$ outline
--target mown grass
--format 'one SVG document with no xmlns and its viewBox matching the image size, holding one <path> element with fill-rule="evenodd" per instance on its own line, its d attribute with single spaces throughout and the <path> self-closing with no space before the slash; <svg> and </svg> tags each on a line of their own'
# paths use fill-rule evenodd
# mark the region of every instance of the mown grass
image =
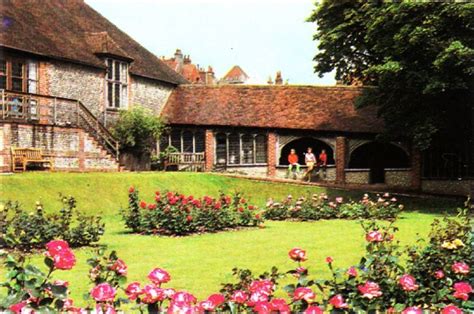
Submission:
<svg viewBox="0 0 474 314">
<path fill-rule="evenodd" d="M 337 266 L 346 267 L 356 263 L 363 253 L 364 245 L 363 233 L 358 221 L 337 220 L 310 222 L 266 222 L 264 229 L 251 229 L 174 238 L 170 237 L 142 236 L 127 233 L 119 214 L 119 208 L 127 205 L 127 188 L 132 185 L 139 189 L 144 200 L 152 200 L 154 190 L 170 190 L 197 196 L 210 195 L 217 196 L 220 191 L 228 193 L 236 191 L 242 192 L 253 203 L 262 207 L 270 196 L 278 200 L 289 194 L 296 195 L 325 192 L 332 196 L 359 198 L 361 193 L 332 190 L 321 188 L 253 181 L 208 174 L 186 173 L 97 173 L 79 174 L 57 173 L 28 173 L 17 175 L 0 177 L 1 194 L 0 201 L 17 200 L 27 208 L 33 210 L 35 201 L 40 200 L 48 211 L 59 210 L 58 193 L 76 196 L 78 207 L 85 212 L 102 215 L 106 224 L 106 233 L 99 243 L 117 251 L 119 256 L 129 265 L 129 281 L 144 281 L 147 274 L 154 266 L 167 269 L 172 275 L 171 287 L 189 290 L 201 298 L 219 289 L 220 283 L 231 281 L 231 269 L 236 266 L 261 272 L 275 265 L 284 271 L 293 265 L 287 258 L 287 251 L 296 245 L 305 248 L 308 252 L 310 259 L 307 264 L 313 274 L 320 277 L 328 276 L 324 261 L 325 256 L 333 256 Z M 407 209 L 396 223 L 400 230 L 397 236 L 402 245 L 414 244 L 418 237 L 426 237 L 431 222 L 445 211 L 451 211 L 461 203 L 453 200 L 400 198 L 407 204 Z M 81 294 L 91 288 L 87 276 L 86 260 L 94 253 L 92 248 L 76 249 L 77 265 L 72 271 L 58 273 L 57 277 L 71 282 L 72 297 L 84 305 Z M 41 263 L 41 255 L 32 255 L 32 261 Z"/>
</svg>

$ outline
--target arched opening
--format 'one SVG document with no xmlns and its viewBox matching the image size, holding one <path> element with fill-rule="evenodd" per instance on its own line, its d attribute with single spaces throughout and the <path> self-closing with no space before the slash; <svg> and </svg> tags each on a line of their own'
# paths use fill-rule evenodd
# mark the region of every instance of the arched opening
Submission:
<svg viewBox="0 0 474 314">
<path fill-rule="evenodd" d="M 317 159 L 323 148 L 326 152 L 327 156 L 327 164 L 329 165 L 334 164 L 334 156 L 333 149 L 329 145 L 322 141 L 309 137 L 304 137 L 292 141 L 287 144 L 283 147 L 281 151 L 281 155 L 279 161 L 279 165 L 289 165 L 288 158 L 291 149 L 295 149 L 297 155 L 298 155 L 300 164 L 304 164 L 304 153 L 306 153 L 308 147 L 312 147 L 314 153 Z"/>
<path fill-rule="evenodd" d="M 348 165 L 348 169 L 369 169 L 369 183 L 385 183 L 385 169 L 390 168 L 406 168 L 410 167 L 409 157 L 403 149 L 391 143 L 370 142 L 357 147 L 352 153 Z"/>
</svg>

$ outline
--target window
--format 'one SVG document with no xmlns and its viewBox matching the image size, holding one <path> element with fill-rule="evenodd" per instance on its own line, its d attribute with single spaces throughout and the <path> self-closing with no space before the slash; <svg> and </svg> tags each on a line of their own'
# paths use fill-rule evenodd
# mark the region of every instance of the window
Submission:
<svg viewBox="0 0 474 314">
<path fill-rule="evenodd" d="M 203 153 L 205 149 L 205 133 L 202 131 L 197 130 L 197 131 L 185 129 L 184 130 L 175 128 L 168 134 L 160 136 L 159 145 L 160 151 L 164 151 L 167 147 L 172 146 L 177 149 L 178 152 L 185 153 Z"/>
<path fill-rule="evenodd" d="M 229 165 L 244 165 L 267 164 L 267 139 L 266 135 L 262 134 L 236 133 L 231 133 L 227 134 L 223 133 L 218 133 L 216 136 L 216 163 L 225 163 Z"/>
<path fill-rule="evenodd" d="M 107 106 L 110 108 L 127 108 L 128 104 L 128 63 L 119 61 L 111 59 L 106 59 L 107 73 L 106 77 L 107 83 Z"/>
<path fill-rule="evenodd" d="M 8 58 L 0 59 L 0 89 L 4 89 L 9 90 L 20 92 L 37 93 L 38 79 L 38 66 L 37 62 L 29 60 L 28 61 L 16 59 L 12 59 Z"/>
</svg>

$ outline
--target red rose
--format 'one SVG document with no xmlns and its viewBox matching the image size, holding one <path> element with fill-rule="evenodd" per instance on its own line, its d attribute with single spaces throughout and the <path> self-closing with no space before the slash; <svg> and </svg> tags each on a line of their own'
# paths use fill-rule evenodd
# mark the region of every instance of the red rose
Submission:
<svg viewBox="0 0 474 314">
<path fill-rule="evenodd" d="M 140 283 L 138 282 L 133 282 L 129 284 L 125 290 L 125 292 L 129 300 L 133 301 L 137 299 L 139 295 L 141 295 L 143 292 L 140 286 Z"/>
<path fill-rule="evenodd" d="M 463 314 L 463 311 L 457 307 L 453 305 L 449 305 L 442 309 L 441 314 Z"/>
<path fill-rule="evenodd" d="M 160 195 L 160 191 L 158 189 L 156 192 L 155 190 L 155 195 Z"/>
<path fill-rule="evenodd" d="M 249 205 L 248 208 L 249 210 L 253 210 L 256 208 L 252 205 Z"/>
<path fill-rule="evenodd" d="M 260 214 L 256 214 L 255 217 L 256 219 L 260 219 L 261 217 L 261 215 Z"/>
<path fill-rule="evenodd" d="M 252 282 L 251 283 L 249 287 L 249 291 L 253 293 L 256 292 L 261 292 L 267 295 L 269 295 L 271 294 L 273 290 L 274 284 L 271 280 L 265 279 L 263 280 L 256 280 Z"/>
<path fill-rule="evenodd" d="M 290 314 L 291 312 L 289 305 L 288 305 L 284 299 L 278 298 L 274 298 L 276 299 L 271 300 L 270 304 L 271 306 L 271 310 L 281 314 Z"/>
<path fill-rule="evenodd" d="M 163 283 L 165 283 L 169 282 L 171 278 L 170 277 L 169 273 L 164 270 L 159 268 L 155 268 L 149 273 L 148 278 L 149 279 L 154 283 L 160 285 Z"/>
<path fill-rule="evenodd" d="M 208 300 L 212 302 L 217 306 L 218 306 L 224 303 L 225 301 L 225 297 L 221 294 L 213 294 L 208 297 Z"/>
<path fill-rule="evenodd" d="M 324 314 L 323 310 L 318 306 L 314 305 L 311 305 L 305 310 L 304 314 Z"/>
<path fill-rule="evenodd" d="M 194 218 L 190 215 L 189 214 L 186 218 L 187 222 L 191 222 L 193 219 Z"/>
<path fill-rule="evenodd" d="M 64 270 L 68 270 L 72 269 L 76 262 L 75 256 L 74 256 L 73 252 L 69 249 L 65 250 L 62 250 L 52 257 L 54 263 L 54 267 L 57 269 Z"/>
<path fill-rule="evenodd" d="M 18 314 L 22 312 L 22 309 L 28 304 L 24 301 L 21 301 L 21 302 L 14 304 L 9 307 L 9 310 L 15 313 L 19 313 Z"/>
<path fill-rule="evenodd" d="M 358 288 L 363 297 L 370 299 L 378 297 L 382 295 L 383 294 L 380 290 L 380 288 L 378 284 L 374 282 L 370 281 L 366 281 L 364 285 L 359 285 Z"/>
<path fill-rule="evenodd" d="M 110 268 L 110 269 L 114 271 L 118 274 L 123 276 L 127 275 L 127 268 L 128 268 L 124 261 L 120 259 L 117 259 L 114 263 Z"/>
<path fill-rule="evenodd" d="M 229 196 L 225 196 L 224 200 L 225 198 L 225 202 L 228 206 L 231 202 L 231 197 Z"/>
<path fill-rule="evenodd" d="M 144 286 L 143 291 L 142 301 L 147 304 L 153 304 L 166 299 L 166 294 L 165 296 L 164 290 L 158 287 L 153 284 L 149 284 Z"/>
<path fill-rule="evenodd" d="M 140 203 L 140 207 L 143 209 L 145 209 L 147 207 L 147 203 L 145 201 L 141 201 Z"/>
<path fill-rule="evenodd" d="M 304 300 L 309 303 L 313 301 L 315 301 L 314 300 L 316 296 L 315 294 L 310 288 L 306 287 L 299 287 L 297 288 L 296 288 L 293 294 L 293 300 L 295 301 L 300 300 Z"/>
<path fill-rule="evenodd" d="M 153 210 L 157 208 L 157 205 L 155 204 L 148 204 L 148 208 L 149 210 Z"/>
<path fill-rule="evenodd" d="M 466 301 L 469 299 L 469 294 L 473 292 L 472 288 L 470 284 L 466 282 L 457 282 L 459 283 L 455 283 L 454 286 L 455 291 L 453 295 L 455 298 L 460 299 Z"/>
<path fill-rule="evenodd" d="M 452 271 L 453 269 L 454 273 L 461 274 L 468 274 L 470 270 L 470 268 L 466 263 L 462 262 L 455 262 L 452 266 Z"/>
<path fill-rule="evenodd" d="M 214 207 L 216 210 L 221 209 L 222 205 L 221 202 L 217 201 L 214 206 Z"/>
<path fill-rule="evenodd" d="M 161 196 L 160 195 L 156 195 L 155 197 L 155 201 L 158 202 L 162 201 L 161 200 Z"/>
<path fill-rule="evenodd" d="M 435 278 L 440 279 L 444 278 L 445 276 L 443 271 L 441 270 L 437 270 L 434 274 Z"/>
<path fill-rule="evenodd" d="M 168 199 L 168 201 L 170 205 L 174 205 L 178 202 L 179 198 L 177 197 L 172 197 Z"/>
<path fill-rule="evenodd" d="M 116 291 L 110 284 L 106 283 L 101 283 L 92 289 L 90 293 L 91 295 L 96 301 L 101 302 L 113 301 L 115 297 L 116 293 Z"/>
<path fill-rule="evenodd" d="M 348 308 L 348 304 L 346 303 L 345 302 L 344 298 L 342 295 L 338 294 L 339 295 L 336 295 L 331 298 L 330 297 L 329 304 L 331 304 L 334 308 L 339 309 Z"/>
<path fill-rule="evenodd" d="M 419 287 L 420 286 L 416 284 L 416 281 L 414 277 L 410 275 L 406 274 L 405 273 L 399 280 L 399 284 L 401 285 L 403 290 L 408 291 L 414 291 L 418 289 Z"/>
<path fill-rule="evenodd" d="M 355 267 L 351 266 L 353 267 L 351 267 L 347 270 L 346 274 L 352 277 L 357 277 L 358 275 L 358 273 Z"/>
<path fill-rule="evenodd" d="M 135 190 L 134 186 L 130 186 L 128 191 L 130 195 L 131 194 L 135 192 Z"/>
<path fill-rule="evenodd" d="M 382 234 L 380 232 L 376 231 L 372 231 L 367 234 L 366 235 L 366 240 L 369 242 L 382 242 L 383 240 Z"/>
<path fill-rule="evenodd" d="M 402 312 L 402 314 L 423 314 L 423 311 L 418 307 L 409 307 L 405 309 Z"/>
<path fill-rule="evenodd" d="M 253 310 L 258 314 L 267 314 L 271 313 L 272 308 L 270 303 L 267 301 L 263 301 L 255 303 Z"/>
<path fill-rule="evenodd" d="M 248 298 L 248 294 L 245 291 L 239 290 L 235 291 L 234 291 L 233 295 L 232 293 L 231 301 L 236 302 L 234 303 L 242 304 L 246 302 Z"/>
<path fill-rule="evenodd" d="M 69 246 L 67 242 L 62 240 L 52 240 L 46 244 L 46 247 L 48 251 L 47 254 L 47 256 L 52 257 L 60 252 L 64 250 L 69 250 Z"/>
<path fill-rule="evenodd" d="M 239 207 L 238 210 L 241 214 L 244 210 L 244 208 L 243 207 Z"/>
<path fill-rule="evenodd" d="M 290 250 L 288 254 L 291 259 L 298 262 L 307 260 L 306 251 L 302 249 L 298 248 L 294 248 Z"/>
<path fill-rule="evenodd" d="M 334 261 L 332 257 L 328 256 L 327 258 L 326 256 L 326 263 L 328 263 L 329 264 L 334 262 L 332 261 Z"/>
</svg>

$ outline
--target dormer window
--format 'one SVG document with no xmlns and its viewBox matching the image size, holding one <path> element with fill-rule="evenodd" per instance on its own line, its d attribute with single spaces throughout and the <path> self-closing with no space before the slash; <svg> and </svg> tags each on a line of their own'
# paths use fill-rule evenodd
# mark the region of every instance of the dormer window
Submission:
<svg viewBox="0 0 474 314">
<path fill-rule="evenodd" d="M 108 58 L 106 59 L 107 73 L 106 77 L 107 85 L 107 107 L 113 109 L 126 109 L 128 106 L 128 70 L 129 64 L 125 62 Z"/>
</svg>

